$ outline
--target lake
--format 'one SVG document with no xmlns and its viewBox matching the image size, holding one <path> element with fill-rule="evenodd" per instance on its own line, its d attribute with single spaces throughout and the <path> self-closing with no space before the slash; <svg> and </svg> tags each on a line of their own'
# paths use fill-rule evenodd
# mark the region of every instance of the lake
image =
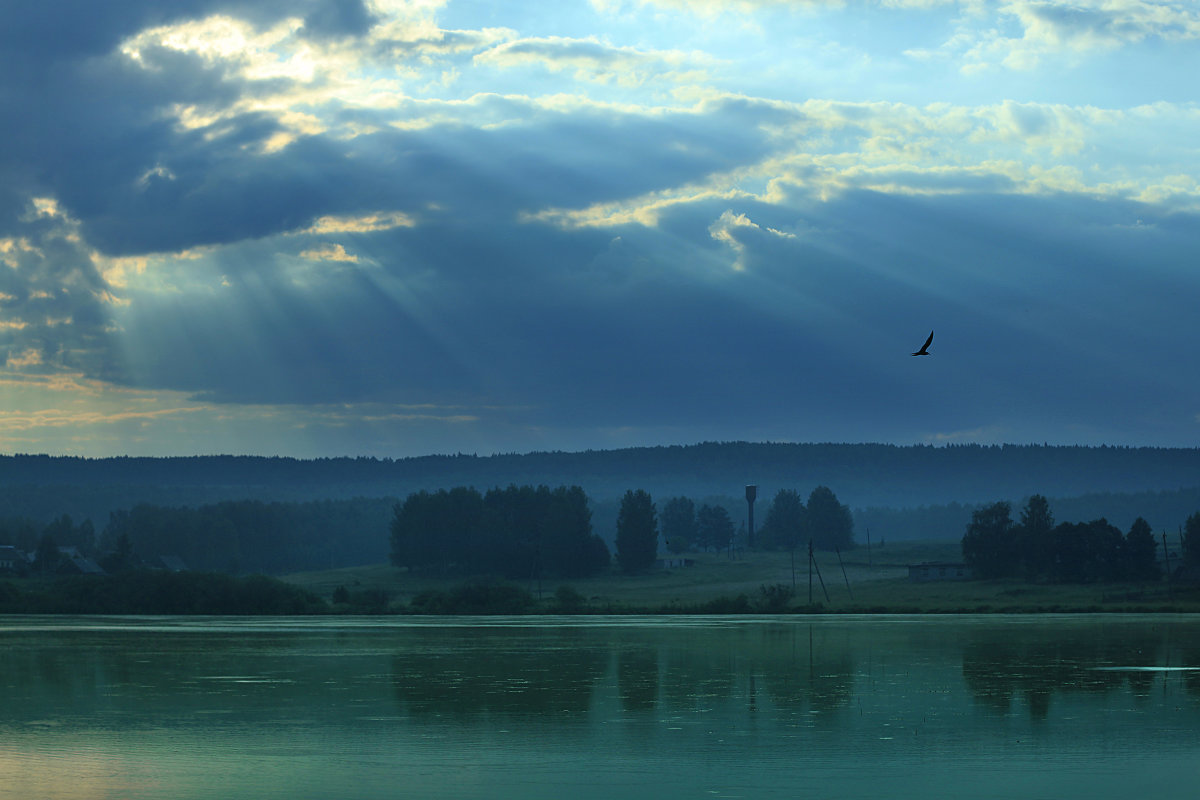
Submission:
<svg viewBox="0 0 1200 800">
<path fill-rule="evenodd" d="M 525 798 L 1057 798 L 1194 798 L 1200 786 L 1200 615 L 980 616 L 385 618 L 0 617 L 0 798 Z"/>
</svg>

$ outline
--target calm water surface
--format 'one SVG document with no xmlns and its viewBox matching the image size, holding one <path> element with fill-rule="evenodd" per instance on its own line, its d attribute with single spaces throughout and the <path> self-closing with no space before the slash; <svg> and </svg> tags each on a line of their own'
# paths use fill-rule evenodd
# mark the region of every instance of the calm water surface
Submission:
<svg viewBox="0 0 1200 800">
<path fill-rule="evenodd" d="M 0 797 L 7 798 L 776 798 L 1196 798 L 1200 789 L 1200 616 L 926 617 L 863 616 L 820 618 L 681 617 L 310 619 L 0 617 Z"/>
</svg>

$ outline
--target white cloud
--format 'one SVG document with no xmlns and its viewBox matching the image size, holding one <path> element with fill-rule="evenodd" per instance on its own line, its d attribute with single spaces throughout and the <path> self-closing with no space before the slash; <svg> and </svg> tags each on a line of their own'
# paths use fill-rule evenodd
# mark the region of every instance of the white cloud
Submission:
<svg viewBox="0 0 1200 800">
<path fill-rule="evenodd" d="M 747 229 L 757 232 L 765 232 L 777 237 L 785 239 L 795 239 L 795 235 L 769 227 L 765 228 L 754 222 L 745 213 L 736 213 L 731 209 L 726 209 L 720 217 L 709 226 L 708 231 L 711 238 L 730 247 L 735 256 L 732 269 L 739 272 L 745 270 L 746 245 L 736 236 L 738 228 Z"/>
<path fill-rule="evenodd" d="M 624 86 L 638 86 L 650 80 L 663 79 L 693 82 L 704 79 L 704 72 L 696 66 L 712 60 L 702 54 L 676 51 L 652 51 L 614 46 L 595 37 L 576 39 L 560 37 L 518 39 L 502 44 L 475 56 L 476 63 L 508 68 L 527 65 L 540 65 L 552 71 L 571 70 L 577 80 L 614 83 Z"/>
<path fill-rule="evenodd" d="M 347 252 L 343 244 L 325 243 L 305 250 L 299 254 L 301 258 L 313 261 L 328 261 L 350 263 L 358 263 L 359 259 L 357 255 Z"/>
<path fill-rule="evenodd" d="M 1131 0 L 1005 0 L 967 17 L 955 38 L 946 44 L 946 49 L 963 51 L 964 71 L 975 72 L 990 66 L 1002 66 L 1016 70 L 1031 70 L 1040 66 L 1047 57 L 1080 58 L 1142 43 L 1153 38 L 1172 44 L 1200 39 L 1200 13 L 1192 3 Z M 1016 27 L 1014 34 L 1005 32 L 1011 25 Z"/>
<path fill-rule="evenodd" d="M 351 215 L 328 215 L 320 217 L 308 228 L 301 232 L 316 234 L 355 233 L 364 233 L 381 231 L 404 227 L 413 227 L 416 223 L 411 215 L 396 211 L 378 211 Z"/>
</svg>

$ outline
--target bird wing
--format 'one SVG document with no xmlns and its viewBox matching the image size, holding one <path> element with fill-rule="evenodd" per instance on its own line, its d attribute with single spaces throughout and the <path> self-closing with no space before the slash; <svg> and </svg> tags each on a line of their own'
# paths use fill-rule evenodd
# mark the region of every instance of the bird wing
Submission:
<svg viewBox="0 0 1200 800">
<path fill-rule="evenodd" d="M 931 331 L 930 335 L 921 348 L 922 351 L 927 349 L 933 341 L 933 331 Z"/>
</svg>

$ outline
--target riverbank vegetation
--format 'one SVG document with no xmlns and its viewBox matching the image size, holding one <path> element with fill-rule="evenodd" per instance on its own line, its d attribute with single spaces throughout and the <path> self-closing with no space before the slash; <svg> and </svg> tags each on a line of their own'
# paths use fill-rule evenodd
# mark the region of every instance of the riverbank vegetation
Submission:
<svg viewBox="0 0 1200 800">
<path fill-rule="evenodd" d="M 747 552 L 730 559 L 727 553 L 690 553 L 690 565 L 626 574 L 615 568 L 594 576 L 576 580 L 502 582 L 486 578 L 441 577 L 411 572 L 383 564 L 336 570 L 290 574 L 283 579 L 322 597 L 331 597 L 341 586 L 350 592 L 374 591 L 386 595 L 389 613 L 515 613 L 495 608 L 522 609 L 518 613 L 617 614 L 640 613 L 697 614 L 796 613 L 988 613 L 1179 612 L 1200 613 L 1200 587 L 1174 586 L 1164 580 L 1082 584 L 1031 583 L 1017 578 L 945 582 L 912 582 L 906 566 L 927 561 L 951 561 L 959 559 L 959 544 L 933 541 L 894 543 L 868 551 L 864 546 L 843 555 L 816 552 L 811 581 L 805 552 L 794 563 L 788 551 Z M 492 591 L 497 604 L 486 601 Z"/>
<path fill-rule="evenodd" d="M 0 614 L 178 614 L 201 615 L 289 615 L 327 613 L 332 609 L 324 599 L 298 585 L 259 575 L 242 577 L 213 573 L 137 570 L 111 575 L 80 575 L 40 577 L 0 581 Z"/>
</svg>

